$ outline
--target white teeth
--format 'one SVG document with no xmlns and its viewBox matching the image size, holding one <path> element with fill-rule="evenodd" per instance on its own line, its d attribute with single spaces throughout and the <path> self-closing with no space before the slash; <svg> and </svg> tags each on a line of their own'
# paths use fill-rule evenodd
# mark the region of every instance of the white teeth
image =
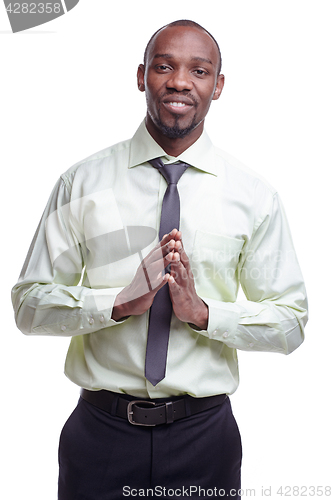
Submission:
<svg viewBox="0 0 333 500">
<path fill-rule="evenodd" d="M 177 107 L 184 107 L 185 105 L 185 103 L 179 102 L 170 102 L 170 105 Z"/>
</svg>

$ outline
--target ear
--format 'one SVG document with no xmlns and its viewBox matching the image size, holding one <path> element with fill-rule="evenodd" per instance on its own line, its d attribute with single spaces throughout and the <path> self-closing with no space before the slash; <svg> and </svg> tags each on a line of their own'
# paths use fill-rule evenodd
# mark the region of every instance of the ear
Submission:
<svg viewBox="0 0 333 500">
<path fill-rule="evenodd" d="M 142 92 L 146 91 L 145 90 L 144 78 L 145 72 L 145 68 L 143 64 L 140 64 L 137 71 L 137 81 L 138 89 Z"/>
<path fill-rule="evenodd" d="M 222 92 L 224 86 L 224 82 L 225 80 L 224 75 L 220 74 L 217 78 L 217 81 L 215 90 L 213 96 L 213 100 L 217 100 L 220 96 Z"/>
</svg>

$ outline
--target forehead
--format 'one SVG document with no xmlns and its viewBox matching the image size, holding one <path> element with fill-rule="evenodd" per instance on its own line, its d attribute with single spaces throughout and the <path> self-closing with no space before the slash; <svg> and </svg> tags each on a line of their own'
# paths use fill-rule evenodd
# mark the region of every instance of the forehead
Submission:
<svg viewBox="0 0 333 500">
<path fill-rule="evenodd" d="M 218 66 L 219 57 L 218 50 L 215 43 L 209 35 L 205 31 L 198 28 L 183 26 L 165 27 L 155 36 L 150 45 L 147 55 L 147 60 L 148 64 L 153 61 L 157 54 L 168 54 L 178 59 L 185 60 L 195 58 L 201 58 L 210 60 L 214 66 Z"/>
</svg>

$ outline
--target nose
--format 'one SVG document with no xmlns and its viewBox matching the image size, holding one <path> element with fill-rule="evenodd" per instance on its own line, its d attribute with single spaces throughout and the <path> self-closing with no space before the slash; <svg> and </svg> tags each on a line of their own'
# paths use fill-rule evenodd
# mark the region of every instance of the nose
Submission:
<svg viewBox="0 0 333 500">
<path fill-rule="evenodd" d="M 167 88 L 169 89 L 173 89 L 179 92 L 184 91 L 188 91 L 192 90 L 193 86 L 192 79 L 191 81 L 191 76 L 187 70 L 181 68 L 176 70 L 176 69 L 170 74 L 170 78 L 167 82 Z"/>
</svg>

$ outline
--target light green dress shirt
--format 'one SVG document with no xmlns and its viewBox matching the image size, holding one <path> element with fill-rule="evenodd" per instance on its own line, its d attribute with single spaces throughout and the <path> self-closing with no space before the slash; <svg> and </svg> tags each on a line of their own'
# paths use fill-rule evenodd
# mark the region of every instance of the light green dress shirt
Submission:
<svg viewBox="0 0 333 500">
<path fill-rule="evenodd" d="M 239 383 L 237 349 L 248 351 L 267 351 L 288 354 L 302 343 L 307 314 L 306 293 L 284 212 L 277 193 L 266 181 L 213 145 L 205 132 L 194 144 L 176 159 L 168 156 L 152 138 L 142 123 L 132 139 L 106 149 L 75 165 L 60 177 L 52 193 L 32 243 L 18 282 L 13 289 L 12 295 L 17 325 L 22 332 L 29 335 L 52 335 L 72 337 L 65 364 L 65 373 L 74 383 L 91 390 L 105 389 L 137 396 L 154 398 L 185 394 L 200 397 L 235 391 Z M 142 258 L 157 244 L 162 201 L 167 185 L 162 175 L 146 161 L 160 156 L 164 162 L 184 161 L 190 165 L 178 184 L 181 203 L 180 229 L 182 233 L 184 248 L 190 259 L 197 293 L 209 307 L 208 330 L 195 330 L 172 315 L 166 376 L 155 388 L 144 378 L 144 370 L 149 312 L 117 322 L 111 320 L 112 308 L 116 295 L 131 282 Z M 134 249 L 130 239 L 133 226 L 140 227 Z M 236 301 L 240 284 L 248 300 Z"/>
</svg>

